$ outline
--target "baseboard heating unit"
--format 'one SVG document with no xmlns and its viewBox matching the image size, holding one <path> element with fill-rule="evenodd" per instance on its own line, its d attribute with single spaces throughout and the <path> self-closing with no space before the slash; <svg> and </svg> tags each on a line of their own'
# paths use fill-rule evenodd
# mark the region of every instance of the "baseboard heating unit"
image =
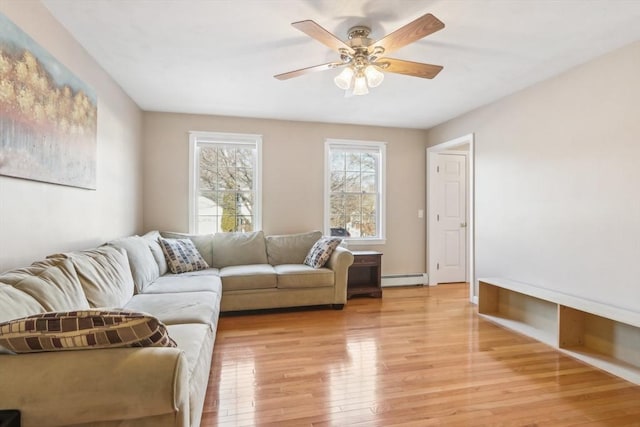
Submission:
<svg viewBox="0 0 640 427">
<path fill-rule="evenodd" d="M 428 286 L 428 277 L 427 273 L 416 273 L 414 274 L 400 274 L 386 275 L 382 276 L 381 281 L 381 287 L 405 286 L 409 286 L 422 285 Z"/>
</svg>

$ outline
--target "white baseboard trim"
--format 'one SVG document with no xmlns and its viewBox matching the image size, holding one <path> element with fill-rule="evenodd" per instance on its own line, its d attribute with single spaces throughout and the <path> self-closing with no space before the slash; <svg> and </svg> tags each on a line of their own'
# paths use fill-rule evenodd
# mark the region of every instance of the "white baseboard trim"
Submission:
<svg viewBox="0 0 640 427">
<path fill-rule="evenodd" d="M 426 273 L 415 273 L 411 274 L 397 274 L 382 276 L 381 281 L 381 286 L 384 287 L 405 286 L 409 286 L 422 285 L 428 284 L 428 277 Z"/>
</svg>

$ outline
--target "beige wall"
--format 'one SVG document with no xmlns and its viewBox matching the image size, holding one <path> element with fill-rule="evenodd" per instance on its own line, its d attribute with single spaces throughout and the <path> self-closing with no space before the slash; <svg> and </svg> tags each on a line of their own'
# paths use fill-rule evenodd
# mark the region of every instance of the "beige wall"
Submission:
<svg viewBox="0 0 640 427">
<path fill-rule="evenodd" d="M 263 136 L 263 230 L 268 234 L 299 232 L 316 229 L 321 230 L 323 225 L 324 142 L 326 138 L 338 138 L 383 141 L 387 142 L 387 245 L 365 249 L 380 249 L 383 253 L 383 274 L 406 273 L 419 273 L 424 272 L 425 222 L 416 215 L 425 206 L 425 132 L 418 130 L 255 119 L 148 112 L 144 114 L 144 226 L 146 230 L 156 229 L 188 232 L 188 131 L 211 131 L 259 134 Z"/>
<path fill-rule="evenodd" d="M 12 1 L 0 0 L 0 12 L 4 14 L 81 79 L 95 89 L 98 99 L 97 191 L 62 186 L 0 176 L 0 271 L 28 264 L 51 253 L 94 246 L 112 238 L 139 231 L 142 227 L 141 125 L 142 121 L 141 111 L 54 18 L 39 1 Z"/>
<path fill-rule="evenodd" d="M 476 177 L 476 264 L 478 277 L 500 276 L 639 311 L 640 243 L 640 141 L 640 41 L 555 77 L 428 131 L 428 143 L 432 145 L 470 133 L 475 133 Z"/>
</svg>

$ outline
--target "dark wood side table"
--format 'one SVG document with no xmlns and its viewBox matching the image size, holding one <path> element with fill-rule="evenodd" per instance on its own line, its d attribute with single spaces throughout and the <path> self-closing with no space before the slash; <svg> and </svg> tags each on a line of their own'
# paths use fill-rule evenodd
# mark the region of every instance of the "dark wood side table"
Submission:
<svg viewBox="0 0 640 427">
<path fill-rule="evenodd" d="M 21 424 L 20 413 L 18 410 L 0 410 L 0 427 L 20 427 Z"/>
<path fill-rule="evenodd" d="M 352 251 L 354 258 L 354 262 L 349 268 L 348 272 L 347 291 L 347 298 L 351 298 L 354 295 L 367 295 L 378 298 L 382 298 L 381 279 L 381 261 L 382 253 L 375 251 Z"/>
</svg>

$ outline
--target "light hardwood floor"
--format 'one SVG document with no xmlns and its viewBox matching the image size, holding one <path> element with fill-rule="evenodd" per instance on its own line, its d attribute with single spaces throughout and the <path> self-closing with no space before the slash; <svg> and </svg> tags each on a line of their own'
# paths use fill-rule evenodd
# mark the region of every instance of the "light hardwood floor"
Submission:
<svg viewBox="0 0 640 427">
<path fill-rule="evenodd" d="M 640 426 L 640 387 L 586 365 L 531 339 L 501 328 L 477 316 L 475 306 L 469 303 L 467 285 L 453 284 L 428 288 L 414 287 L 385 289 L 383 299 L 352 298 L 342 311 L 323 309 L 227 316 L 220 319 L 202 422 L 203 427 L 226 426 L 533 426 Z"/>
</svg>

